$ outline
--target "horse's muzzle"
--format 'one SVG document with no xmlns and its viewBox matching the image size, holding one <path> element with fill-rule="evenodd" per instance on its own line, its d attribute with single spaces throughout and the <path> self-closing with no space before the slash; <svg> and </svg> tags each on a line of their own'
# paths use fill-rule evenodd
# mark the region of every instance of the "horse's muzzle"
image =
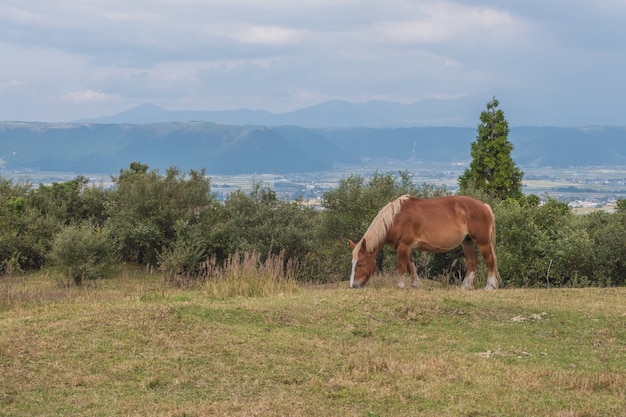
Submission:
<svg viewBox="0 0 626 417">
<path fill-rule="evenodd" d="M 364 283 L 360 282 L 353 282 L 351 286 L 352 289 L 359 289 L 364 287 Z"/>
</svg>

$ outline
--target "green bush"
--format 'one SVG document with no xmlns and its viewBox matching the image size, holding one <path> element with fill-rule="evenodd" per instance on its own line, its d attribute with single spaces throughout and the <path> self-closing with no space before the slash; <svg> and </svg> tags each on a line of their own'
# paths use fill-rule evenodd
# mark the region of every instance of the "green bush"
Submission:
<svg viewBox="0 0 626 417">
<path fill-rule="evenodd" d="M 38 191 L 32 189 L 31 183 L 14 183 L 9 180 L 0 179 L 0 273 L 9 273 L 24 270 L 40 268 L 44 264 L 45 258 L 50 249 L 54 235 L 63 226 L 53 217 L 41 212 L 34 204 L 34 199 Z"/>
<path fill-rule="evenodd" d="M 516 200 L 509 199 L 494 208 L 496 217 L 497 233 L 497 250 L 498 266 L 504 285 L 513 287 L 542 285 L 548 272 L 549 261 L 546 257 L 545 249 L 548 245 L 546 236 L 541 228 L 535 221 L 537 207 L 532 205 L 525 205 Z"/>
<path fill-rule="evenodd" d="M 198 276 L 202 261 L 207 258 L 206 247 L 204 240 L 198 229 L 190 226 L 187 222 L 179 221 L 176 225 L 176 238 L 170 246 L 163 249 L 158 255 L 158 263 L 159 269 L 167 274 L 171 282 L 180 282 L 194 279 Z"/>
<path fill-rule="evenodd" d="M 94 226 L 86 222 L 76 225 L 69 225 L 62 229 L 55 237 L 49 257 L 52 264 L 62 270 L 75 284 L 80 285 L 85 279 L 94 279 L 107 277 L 118 261 L 117 253 L 108 229 Z"/>
<path fill-rule="evenodd" d="M 626 285 L 626 211 L 619 210 L 615 213 L 597 212 L 584 216 L 586 220 L 586 227 L 589 236 L 592 241 L 592 250 L 590 256 L 592 256 L 594 261 L 591 276 L 591 280 L 593 284 L 601 286 Z"/>
<path fill-rule="evenodd" d="M 107 206 L 106 223 L 115 239 L 121 254 L 126 261 L 154 265 L 158 264 L 158 254 L 170 249 L 177 238 L 176 224 L 180 221 L 193 225 L 200 223 L 207 212 L 211 211 L 215 201 L 210 189 L 210 180 L 203 171 L 190 171 L 186 174 L 172 166 L 162 175 L 156 170 L 149 170 L 148 166 L 134 161 L 128 169 L 122 169 L 117 177 L 113 178 L 116 185 L 109 198 Z"/>
<path fill-rule="evenodd" d="M 495 207 L 498 236 L 497 253 L 500 271 L 505 285 L 514 287 L 533 286 L 568 286 L 579 287 L 591 285 L 595 286 L 622 285 L 626 283 L 626 236 L 626 217 L 618 213 L 598 212 L 586 215 L 575 215 L 565 203 L 549 198 L 542 204 L 529 204 L 528 199 L 522 203 L 508 199 Z"/>
<path fill-rule="evenodd" d="M 199 226 L 203 228 L 200 234 L 207 239 L 206 244 L 208 254 L 215 255 L 218 263 L 226 262 L 231 255 L 237 252 L 261 254 L 261 263 L 271 256 L 279 256 L 286 261 L 291 259 L 304 267 L 299 270 L 303 275 L 297 278 L 304 280 L 312 279 L 310 273 L 315 250 L 314 243 L 315 221 L 318 215 L 314 208 L 310 207 L 299 201 L 286 201 L 277 198 L 275 192 L 259 183 L 253 183 L 252 190 L 248 193 L 237 191 L 231 194 L 214 216 L 208 218 Z"/>
</svg>

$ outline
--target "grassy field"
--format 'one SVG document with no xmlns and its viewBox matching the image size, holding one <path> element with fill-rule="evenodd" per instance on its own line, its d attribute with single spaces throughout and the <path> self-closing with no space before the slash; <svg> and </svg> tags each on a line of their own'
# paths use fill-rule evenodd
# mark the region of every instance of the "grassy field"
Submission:
<svg viewBox="0 0 626 417">
<path fill-rule="evenodd" d="M 0 277 L 0 416 L 74 415 L 79 416 L 477 416 L 623 416 L 626 411 L 626 288 L 590 289 L 525 289 L 463 292 L 457 288 L 427 282 L 423 289 L 398 290 L 386 276 L 373 277 L 372 285 L 362 290 L 349 290 L 346 283 L 321 286 L 284 286 L 259 297 L 224 296 L 207 285 L 193 289 L 178 289 L 164 284 L 161 278 L 136 272 L 75 288 L 45 273 L 16 277 Z"/>
</svg>

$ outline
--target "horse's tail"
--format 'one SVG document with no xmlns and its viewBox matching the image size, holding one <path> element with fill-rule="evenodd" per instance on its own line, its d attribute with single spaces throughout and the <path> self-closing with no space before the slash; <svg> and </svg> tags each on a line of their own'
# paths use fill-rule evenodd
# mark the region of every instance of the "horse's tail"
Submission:
<svg viewBox="0 0 626 417">
<path fill-rule="evenodd" d="M 499 284 L 502 284 L 502 279 L 499 272 L 498 267 L 496 252 L 496 226 L 495 215 L 490 205 L 485 203 L 490 213 L 491 217 L 491 227 L 490 234 L 489 238 L 491 251 L 493 255 L 495 274 Z"/>
</svg>

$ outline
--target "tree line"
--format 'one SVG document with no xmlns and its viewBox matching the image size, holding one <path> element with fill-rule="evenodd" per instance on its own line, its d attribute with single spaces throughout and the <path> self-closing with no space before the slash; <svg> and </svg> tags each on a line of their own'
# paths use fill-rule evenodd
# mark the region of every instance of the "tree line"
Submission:
<svg viewBox="0 0 626 417">
<path fill-rule="evenodd" d="M 233 257 L 251 254 L 267 259 L 282 259 L 301 281 L 324 282 L 348 279 L 351 254 L 347 241 L 360 239 L 380 208 L 390 201 L 404 194 L 427 198 L 449 195 L 450 190 L 431 184 L 415 184 L 408 172 L 375 172 L 370 176 L 353 175 L 341 180 L 336 188 L 325 193 L 317 205 L 279 199 L 274 191 L 261 183 L 254 183 L 250 192 L 235 191 L 221 203 L 211 191 L 211 180 L 204 170 L 184 172 L 172 166 L 163 173 L 139 162 L 134 162 L 112 177 L 114 186 L 110 188 L 93 186 L 82 176 L 66 182 L 40 186 L 0 178 L 0 274 L 14 274 L 46 267 L 58 268 L 76 283 L 112 275 L 121 264 L 143 265 L 160 270 L 175 282 L 208 279 L 206 264 L 222 264 Z M 504 286 L 609 286 L 626 284 L 626 200 L 619 200 L 615 213 L 599 212 L 576 216 L 567 205 L 548 196 L 542 203 L 536 195 L 524 196 L 521 189 L 523 175 L 510 156 L 513 146 L 508 140 L 508 123 L 495 97 L 481 114 L 476 140 L 472 145 L 470 166 L 459 179 L 459 192 L 488 202 L 495 211 L 498 238 L 496 251 Z M 449 253 L 414 257 L 420 276 L 452 282 L 461 279 L 465 265 L 459 248 Z M 392 269 L 395 256 L 387 247 L 378 257 L 379 268 Z"/>
<path fill-rule="evenodd" d="M 113 178 L 114 188 L 91 186 L 83 176 L 67 182 L 37 186 L 0 179 L 0 268 L 1 274 L 13 274 L 45 267 L 57 267 L 77 283 L 110 275 L 120 263 L 150 265 L 173 277 L 202 277 L 202 264 L 212 257 L 220 264 L 236 253 L 258 253 L 262 257 L 277 255 L 297 266 L 297 277 L 303 281 L 325 282 L 345 279 L 349 276 L 350 254 L 348 239 L 359 240 L 382 205 L 404 194 L 427 198 L 451 194 L 447 189 L 430 184 L 414 184 L 408 172 L 376 172 L 368 177 L 353 175 L 341 180 L 336 188 L 325 193 L 316 207 L 301 201 L 280 200 L 271 188 L 255 182 L 250 192 L 235 191 L 221 203 L 211 191 L 211 181 L 203 171 L 182 172 L 174 167 L 162 173 L 140 163 L 133 163 Z M 575 215 L 566 204 L 550 198 L 542 203 L 536 195 L 500 200 L 475 189 L 473 195 L 492 204 L 497 220 L 497 253 L 504 286 L 605 286 L 626 284 L 626 204 L 621 200 L 615 213 L 597 212 L 586 215 Z M 421 277 L 454 281 L 462 276 L 464 264 L 460 249 L 447 254 L 414 255 Z M 386 249 L 379 260 L 381 268 L 392 270 L 395 254 Z"/>
</svg>

